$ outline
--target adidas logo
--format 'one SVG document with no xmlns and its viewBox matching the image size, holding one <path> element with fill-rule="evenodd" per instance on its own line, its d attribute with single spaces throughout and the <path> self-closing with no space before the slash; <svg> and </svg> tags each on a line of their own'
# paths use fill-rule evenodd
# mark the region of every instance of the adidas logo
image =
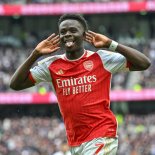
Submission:
<svg viewBox="0 0 155 155">
<path fill-rule="evenodd" d="M 56 74 L 60 75 L 64 74 L 63 70 L 61 68 Z"/>
</svg>

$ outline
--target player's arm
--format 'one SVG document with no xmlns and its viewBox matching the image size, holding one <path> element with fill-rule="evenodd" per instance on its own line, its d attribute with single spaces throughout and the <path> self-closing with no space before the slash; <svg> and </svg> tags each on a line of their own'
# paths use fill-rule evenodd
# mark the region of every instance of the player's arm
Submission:
<svg viewBox="0 0 155 155">
<path fill-rule="evenodd" d="M 129 68 L 131 71 L 135 71 L 146 70 L 151 64 L 151 62 L 148 57 L 147 57 L 142 53 L 135 49 L 121 44 L 118 44 L 117 49 L 116 47 L 116 51 L 117 51 L 121 54 L 125 56 L 126 58 L 131 64 L 129 67 Z"/>
<path fill-rule="evenodd" d="M 34 63 L 40 56 L 35 49 L 22 65 L 20 65 L 13 75 L 10 82 L 10 88 L 14 89 L 15 90 L 20 90 L 34 86 L 34 82 L 33 82 L 28 78 L 30 73 L 30 71 L 29 73 L 30 69 Z"/>
<path fill-rule="evenodd" d="M 60 42 L 59 37 L 58 35 L 53 34 L 38 44 L 31 54 L 22 65 L 18 67 L 18 68 L 13 75 L 10 82 L 10 88 L 14 89 L 15 90 L 20 90 L 34 86 L 34 82 L 29 78 L 30 72 L 30 70 L 32 66 L 36 61 L 39 58 L 43 55 L 49 54 L 56 51 L 60 48 L 59 46 Z"/>
<path fill-rule="evenodd" d="M 121 54 L 125 56 L 128 62 L 130 62 L 131 65 L 129 67 L 130 70 L 135 71 L 137 70 L 138 71 L 147 69 L 150 65 L 151 63 L 149 59 L 144 54 L 133 48 L 114 42 L 114 46 L 116 46 L 115 52 L 116 51 Z M 85 40 L 94 45 L 95 47 L 100 48 L 109 48 L 112 42 L 113 41 L 109 38 L 101 34 L 96 33 L 91 31 L 87 31 L 86 34 Z"/>
</svg>

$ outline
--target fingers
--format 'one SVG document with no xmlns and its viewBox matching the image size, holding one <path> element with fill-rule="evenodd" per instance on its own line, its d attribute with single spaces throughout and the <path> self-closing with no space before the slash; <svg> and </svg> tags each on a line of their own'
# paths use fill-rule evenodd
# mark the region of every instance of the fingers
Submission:
<svg viewBox="0 0 155 155">
<path fill-rule="evenodd" d="M 49 41 L 56 35 L 54 32 L 53 34 L 49 36 L 46 40 Z"/>
<path fill-rule="evenodd" d="M 89 39 L 86 35 L 85 40 L 86 41 L 90 43 L 92 43 L 92 39 Z"/>
<path fill-rule="evenodd" d="M 61 48 L 59 47 L 57 47 L 52 50 L 54 51 L 56 51 Z"/>
<path fill-rule="evenodd" d="M 90 35 L 94 37 L 96 36 L 96 33 L 94 32 L 89 30 L 88 33 Z"/>
<path fill-rule="evenodd" d="M 56 44 L 60 43 L 60 39 L 58 35 L 54 37 L 50 42 L 52 42 L 53 45 L 57 45 Z"/>
<path fill-rule="evenodd" d="M 46 40 L 52 43 L 52 44 L 56 44 L 60 39 L 58 34 L 57 36 L 54 32 L 53 34 L 49 36 Z"/>
<path fill-rule="evenodd" d="M 60 44 L 60 39 L 58 34 L 57 36 L 54 32 L 53 34 L 49 36 L 46 40 L 50 45 L 52 49 L 52 47 L 58 47 Z"/>
<path fill-rule="evenodd" d="M 91 31 L 87 31 L 89 32 L 86 32 L 85 40 L 90 43 L 93 43 L 95 37 L 95 33 Z"/>
<path fill-rule="evenodd" d="M 96 33 L 92 31 L 88 30 L 90 31 L 86 32 L 86 37 L 90 42 L 90 40 L 93 41 L 96 36 Z"/>
<path fill-rule="evenodd" d="M 58 42 L 59 43 L 52 45 L 54 44 L 50 44 L 49 47 L 50 49 L 54 49 L 58 47 L 60 47 L 60 43 Z"/>
</svg>

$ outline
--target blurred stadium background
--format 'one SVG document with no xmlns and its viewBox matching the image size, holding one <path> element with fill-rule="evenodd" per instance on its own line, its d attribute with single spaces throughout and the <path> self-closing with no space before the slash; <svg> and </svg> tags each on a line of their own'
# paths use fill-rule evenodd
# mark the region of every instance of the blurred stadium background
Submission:
<svg viewBox="0 0 155 155">
<path fill-rule="evenodd" d="M 134 1 L 130 0 L 78 0 L 4 0 L 0 0 L 0 155 L 69 155 L 68 148 L 66 141 L 65 129 L 61 118 L 56 99 L 49 84 L 43 83 L 33 88 L 18 92 L 13 91 L 9 87 L 9 81 L 16 68 L 20 65 L 31 52 L 38 42 L 45 38 L 50 34 L 57 31 L 57 21 L 60 15 L 64 13 L 82 13 L 87 20 L 91 30 L 102 33 L 119 42 L 136 48 L 143 52 L 151 59 L 152 63 L 151 67 L 147 70 L 142 72 L 120 73 L 114 75 L 112 80 L 111 103 L 111 107 L 117 118 L 118 122 L 119 146 L 118 155 L 155 155 L 155 67 L 155 0 L 138 0 Z M 85 47 L 91 50 L 97 50 L 86 43 Z"/>
</svg>

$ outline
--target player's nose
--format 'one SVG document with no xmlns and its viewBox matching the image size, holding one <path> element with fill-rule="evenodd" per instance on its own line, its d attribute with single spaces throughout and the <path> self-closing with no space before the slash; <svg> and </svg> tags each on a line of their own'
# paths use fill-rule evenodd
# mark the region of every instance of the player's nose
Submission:
<svg viewBox="0 0 155 155">
<path fill-rule="evenodd" d="M 65 35 L 67 37 L 72 35 L 73 34 L 69 31 L 67 31 Z"/>
</svg>

